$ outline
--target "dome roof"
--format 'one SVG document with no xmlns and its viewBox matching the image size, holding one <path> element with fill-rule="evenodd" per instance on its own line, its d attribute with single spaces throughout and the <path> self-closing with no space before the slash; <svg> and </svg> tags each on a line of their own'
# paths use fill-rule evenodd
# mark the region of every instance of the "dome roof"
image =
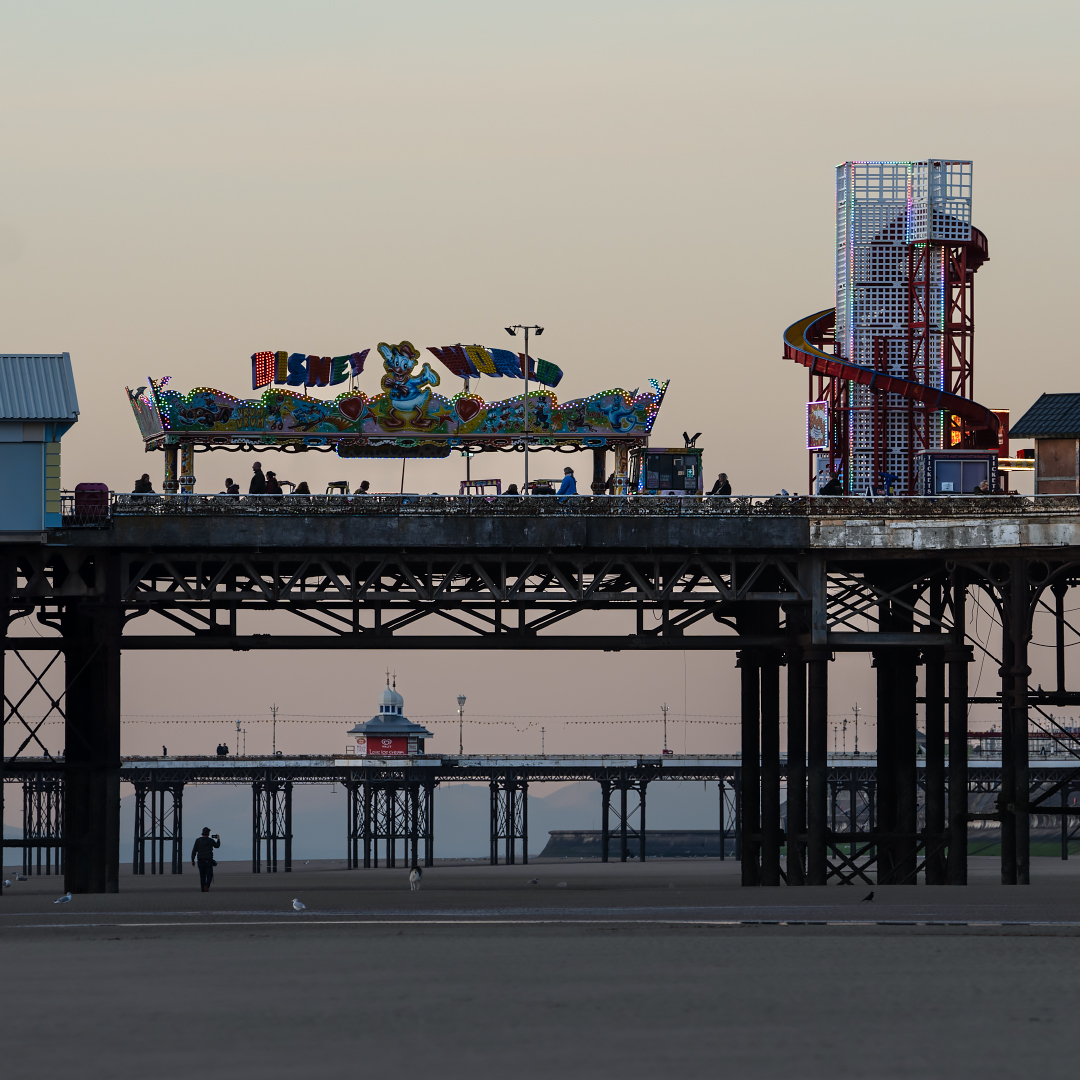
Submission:
<svg viewBox="0 0 1080 1080">
<path fill-rule="evenodd" d="M 415 735 L 421 738 L 432 738 L 433 734 L 422 726 L 411 721 L 403 715 L 403 697 L 389 683 L 380 696 L 378 714 L 365 723 L 358 724 L 349 730 L 349 734 L 360 734 L 384 736 L 397 734 Z"/>
<path fill-rule="evenodd" d="M 403 697 L 394 689 L 388 685 L 380 696 L 379 703 L 381 707 L 390 706 L 400 709 L 403 705 Z M 386 710 L 380 707 L 380 712 Z"/>
</svg>

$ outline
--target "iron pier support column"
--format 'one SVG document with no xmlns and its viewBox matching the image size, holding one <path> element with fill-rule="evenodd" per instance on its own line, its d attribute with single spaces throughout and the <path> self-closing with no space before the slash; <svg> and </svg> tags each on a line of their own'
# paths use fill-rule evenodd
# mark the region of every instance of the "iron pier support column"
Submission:
<svg viewBox="0 0 1080 1080">
<path fill-rule="evenodd" d="M 370 778 L 366 777 L 363 783 L 362 827 L 363 859 L 364 868 L 372 868 L 373 827 L 373 816 L 375 809 L 373 805 L 373 792 Z M 378 851 L 376 842 L 374 854 L 376 869 L 378 864 Z"/>
<path fill-rule="evenodd" d="M 106 554 L 106 594 L 103 600 L 70 601 L 62 616 L 66 672 L 65 745 L 65 888 L 73 893 L 117 893 L 120 856 L 120 743 L 122 610 L 119 601 L 119 558 Z"/>
<path fill-rule="evenodd" d="M 823 648 L 813 647 L 806 652 L 808 684 L 807 705 L 807 870 L 806 879 L 808 885 L 826 885 L 828 876 L 828 763 L 827 759 L 828 739 L 828 673 L 829 651 Z"/>
<path fill-rule="evenodd" d="M 954 574 L 951 583 L 953 618 L 953 642 L 946 655 L 949 679 L 949 728 L 948 825 L 949 833 L 947 871 L 949 886 L 967 885 L 968 811 L 968 753 L 967 730 L 968 704 L 968 666 L 972 659 L 972 649 L 964 643 L 966 628 L 966 581 L 958 574 Z"/>
<path fill-rule="evenodd" d="M 1013 810 L 1016 867 L 1015 880 L 1017 884 L 1030 885 L 1030 815 L 1028 809 L 1030 798 L 1029 753 L 1029 721 L 1028 702 L 1030 667 L 1028 663 L 1028 644 L 1030 639 L 1031 617 L 1029 606 L 1030 594 L 1025 559 L 1014 559 L 1011 568 L 1009 595 L 1009 629 L 1012 640 L 1012 696 L 1011 720 L 1014 761 L 1014 784 L 1015 796 Z"/>
<path fill-rule="evenodd" d="M 998 801 L 1001 840 L 1000 857 L 1001 885 L 1017 885 L 1017 842 L 1015 806 L 1020 796 L 1016 772 L 1016 757 L 1014 740 L 1015 724 L 1013 713 L 1015 700 L 1014 695 L 1015 643 L 1011 625 L 1012 605 L 1007 594 L 1002 631 L 1002 662 L 1000 667 L 1002 711 L 1002 756 L 1000 790 Z"/>
<path fill-rule="evenodd" d="M 425 830 L 424 834 L 425 846 L 425 867 L 434 867 L 434 796 L 436 781 L 429 779 L 424 784 L 425 811 L 424 816 Z"/>
<path fill-rule="evenodd" d="M 806 844 L 801 838 L 806 833 L 806 666 L 800 649 L 794 647 L 787 653 L 787 764 L 788 768 L 787 789 L 787 882 L 789 886 L 806 884 L 805 867 Z"/>
<path fill-rule="evenodd" d="M 1057 693 L 1066 693 L 1065 649 L 1065 600 L 1068 589 L 1068 582 L 1056 582 L 1050 587 L 1055 599 L 1055 638 L 1056 684 Z"/>
<path fill-rule="evenodd" d="M 876 844 L 877 862 L 877 881 L 881 884 L 897 884 L 897 856 L 895 835 L 898 830 L 896 750 L 895 745 L 896 725 L 894 719 L 895 697 L 892 656 L 888 649 L 880 649 L 873 652 L 873 664 L 876 676 L 877 750 L 877 829 L 883 835 Z M 879 616 L 883 630 L 888 629 L 887 616 L 883 609 Z"/>
<path fill-rule="evenodd" d="M 926 841 L 925 872 L 927 885 L 941 885 L 946 883 L 945 843 L 945 661 L 941 648 L 927 649 L 925 657 L 925 714 L 926 737 L 925 746 L 925 831 Z M 931 585 L 929 634 L 941 639 L 940 623 L 945 609 L 943 590 L 940 580 L 935 580 Z"/>
<path fill-rule="evenodd" d="M 917 836 L 918 824 L 917 725 L 918 651 L 910 648 L 897 649 L 894 672 L 896 694 L 894 715 L 895 731 L 894 750 L 895 754 L 897 791 L 897 824 L 901 837 L 896 846 L 898 884 L 917 886 L 918 851 Z M 914 629 L 913 609 L 917 599 L 916 591 L 910 590 L 903 595 L 907 605 L 893 604 L 893 627 L 909 635 Z"/>
<path fill-rule="evenodd" d="M 628 855 L 627 814 L 627 780 L 625 770 L 622 770 L 621 781 L 619 786 L 620 794 L 620 862 L 627 863 Z"/>
<path fill-rule="evenodd" d="M 741 675 L 741 860 L 742 865 L 741 882 L 743 886 L 756 886 L 761 883 L 760 864 L 761 841 L 760 836 L 760 676 L 757 655 L 749 649 L 738 652 L 737 662 Z"/>
<path fill-rule="evenodd" d="M 609 862 L 609 852 L 610 832 L 609 825 L 611 782 L 608 778 L 600 781 L 602 801 L 601 832 L 601 858 L 604 863 Z"/>
<path fill-rule="evenodd" d="M 761 722 L 761 885 L 766 886 L 779 886 L 781 882 L 780 863 L 781 841 L 780 744 L 780 654 L 774 650 L 762 655 L 760 664 Z M 773 627 L 775 615 L 770 621 L 770 631 Z"/>
<path fill-rule="evenodd" d="M 646 859 L 646 791 L 648 783 L 648 779 L 642 778 L 639 782 L 639 859 L 643 863 Z"/>
<path fill-rule="evenodd" d="M 292 804 L 293 784 L 290 780 L 284 784 L 284 873 L 292 872 Z"/>
</svg>

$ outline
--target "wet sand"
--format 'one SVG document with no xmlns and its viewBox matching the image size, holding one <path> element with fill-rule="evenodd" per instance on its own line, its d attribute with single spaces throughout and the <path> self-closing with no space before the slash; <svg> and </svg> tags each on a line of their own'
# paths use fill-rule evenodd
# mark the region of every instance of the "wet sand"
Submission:
<svg viewBox="0 0 1080 1080">
<path fill-rule="evenodd" d="M 447 862 L 426 872 L 420 893 L 409 892 L 406 870 L 346 870 L 342 863 L 313 862 L 290 873 L 252 875 L 248 864 L 222 864 L 212 893 L 202 894 L 189 865 L 182 876 L 122 877 L 120 894 L 76 897 L 68 906 L 51 903 L 62 891 L 55 879 L 35 878 L 3 890 L 0 929 L 7 1066 L 15 1075 L 206 1077 L 385 1076 L 404 1068 L 438 1076 L 812 1077 L 1063 1076 L 1073 1068 L 1071 1007 L 1080 959 L 1080 861 L 1034 860 L 1034 886 L 1001 888 L 994 859 L 975 859 L 969 888 L 874 887 L 875 901 L 862 902 L 869 886 L 762 890 L 741 889 L 737 862 L 661 860 L 640 864 L 532 861 L 527 867 Z M 293 896 L 308 906 L 299 916 L 291 908 Z"/>
</svg>

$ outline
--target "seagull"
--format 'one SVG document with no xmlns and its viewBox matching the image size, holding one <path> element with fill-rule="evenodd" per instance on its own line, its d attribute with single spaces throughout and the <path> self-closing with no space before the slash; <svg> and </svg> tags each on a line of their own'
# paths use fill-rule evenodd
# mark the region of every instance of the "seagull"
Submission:
<svg viewBox="0 0 1080 1080">
<path fill-rule="evenodd" d="M 11 881 L 7 879 L 6 878 L 3 882 L 3 887 L 10 887 L 11 885 Z"/>
<path fill-rule="evenodd" d="M 568 884 L 564 881 L 565 882 L 559 882 L 556 887 L 561 888 L 566 888 Z"/>
<path fill-rule="evenodd" d="M 306 905 L 298 899 L 294 898 L 292 901 L 292 905 L 294 912 L 301 913 L 306 910 Z"/>
<path fill-rule="evenodd" d="M 16 881 L 27 881 L 28 879 L 27 877 L 17 872 L 16 871 L 15 878 Z"/>
<path fill-rule="evenodd" d="M 54 904 L 64 904 L 72 902 L 72 894 L 69 890 L 65 895 L 55 900 L 54 899 Z"/>
<path fill-rule="evenodd" d="M 873 902 L 875 894 L 872 890 L 868 895 L 864 897 L 862 902 Z"/>
<path fill-rule="evenodd" d="M 533 878 L 528 881 L 528 884 L 533 885 L 538 885 L 539 883 L 539 879 L 537 878 Z"/>
</svg>

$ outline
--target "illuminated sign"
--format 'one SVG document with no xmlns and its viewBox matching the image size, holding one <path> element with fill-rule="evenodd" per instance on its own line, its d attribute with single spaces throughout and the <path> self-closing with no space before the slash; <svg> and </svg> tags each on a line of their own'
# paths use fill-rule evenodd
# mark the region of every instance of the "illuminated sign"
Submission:
<svg viewBox="0 0 1080 1080">
<path fill-rule="evenodd" d="M 829 448 L 829 405 L 827 401 L 815 401 L 807 403 L 806 410 L 806 433 L 808 450 L 824 450 Z"/>
</svg>

